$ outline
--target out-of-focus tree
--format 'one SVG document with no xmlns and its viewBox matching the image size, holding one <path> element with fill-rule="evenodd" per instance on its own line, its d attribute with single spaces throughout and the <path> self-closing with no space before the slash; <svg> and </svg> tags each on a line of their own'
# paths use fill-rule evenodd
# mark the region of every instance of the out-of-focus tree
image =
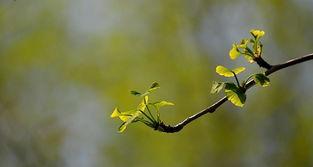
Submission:
<svg viewBox="0 0 313 167">
<path fill-rule="evenodd" d="M 280 73 L 272 79 L 272 86 L 266 90 L 252 89 L 251 94 L 258 94 L 257 98 L 250 98 L 246 103 L 245 109 L 239 110 L 228 104 L 224 106 L 213 116 L 202 118 L 180 133 L 173 135 L 160 134 L 140 126 L 135 126 L 122 136 L 115 131 L 115 122 L 109 119 L 112 110 L 118 103 L 122 109 L 131 108 L 138 101 L 123 92 L 144 87 L 155 80 L 163 85 L 158 94 L 153 95 L 154 100 L 164 97 L 176 104 L 162 113 L 165 121 L 171 124 L 179 121 L 214 102 L 215 98 L 209 95 L 211 80 L 217 80 L 214 70 L 216 64 L 223 64 L 228 67 L 238 66 L 243 64 L 231 64 L 225 61 L 232 42 L 244 36 L 252 28 L 264 29 L 268 35 L 264 40 L 264 54 L 269 62 L 277 63 L 312 52 L 313 33 L 310 27 L 313 23 L 312 2 L 304 0 L 227 1 L 209 0 L 180 1 L 176 0 L 144 1 L 94 0 L 42 1 L 1 0 L 0 8 L 0 166 L 166 166 L 313 166 L 312 104 L 313 92 L 311 88 L 312 78 L 307 76 L 312 70 L 311 64 L 304 64 Z"/>
</svg>

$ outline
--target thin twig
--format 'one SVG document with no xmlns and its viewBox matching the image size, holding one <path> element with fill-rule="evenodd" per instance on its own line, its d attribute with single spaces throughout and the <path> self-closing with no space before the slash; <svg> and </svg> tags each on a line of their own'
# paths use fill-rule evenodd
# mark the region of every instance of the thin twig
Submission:
<svg viewBox="0 0 313 167">
<path fill-rule="evenodd" d="M 159 131 L 168 133 L 172 133 L 180 131 L 183 127 L 202 116 L 208 113 L 212 113 L 219 107 L 224 103 L 227 101 L 227 97 L 225 96 L 212 105 L 205 109 L 187 118 L 174 126 L 166 125 L 164 123 L 160 123 L 155 129 Z M 308 61 L 313 59 L 313 53 L 301 57 L 293 59 L 292 59 L 284 63 L 275 65 L 270 65 L 265 61 L 263 59 L 257 62 L 260 66 L 266 68 L 267 70 L 265 73 L 266 77 L 273 73 L 282 69 L 301 63 Z M 255 82 L 252 80 L 245 84 L 244 89 L 246 91 L 250 88 L 255 85 Z M 261 61 L 261 65 L 259 64 Z"/>
</svg>

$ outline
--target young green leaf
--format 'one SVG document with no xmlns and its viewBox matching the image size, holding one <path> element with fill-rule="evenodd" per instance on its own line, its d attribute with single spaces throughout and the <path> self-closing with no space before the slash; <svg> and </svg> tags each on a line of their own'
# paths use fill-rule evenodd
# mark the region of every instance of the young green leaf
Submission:
<svg viewBox="0 0 313 167">
<path fill-rule="evenodd" d="M 160 86 L 157 82 L 153 82 L 149 89 L 144 93 L 139 96 L 142 96 L 143 97 L 149 94 L 155 90 L 159 88 L 160 88 Z"/>
<path fill-rule="evenodd" d="M 244 71 L 245 71 L 245 67 L 239 67 L 237 68 L 236 68 L 232 70 L 236 75 Z"/>
<path fill-rule="evenodd" d="M 249 39 L 242 39 L 240 44 L 236 46 L 239 48 L 240 48 L 244 49 L 247 48 L 250 41 Z"/>
<path fill-rule="evenodd" d="M 236 45 L 234 44 L 233 43 L 232 48 L 229 52 L 229 55 L 232 60 L 233 60 L 240 56 L 240 53 Z"/>
<path fill-rule="evenodd" d="M 216 69 L 216 71 L 219 75 L 227 77 L 233 77 L 235 72 L 235 74 L 238 74 L 244 71 L 245 69 L 245 67 L 239 67 L 232 70 L 229 69 L 225 67 L 221 66 L 217 66 Z"/>
<path fill-rule="evenodd" d="M 122 132 L 126 129 L 127 125 L 131 123 L 143 113 L 141 112 L 144 112 L 146 108 L 146 104 L 148 104 L 148 96 L 145 96 L 143 100 L 141 102 L 137 107 L 136 110 L 131 110 L 124 112 L 119 111 L 119 109 L 117 108 L 115 108 L 111 115 L 111 118 L 115 118 L 116 117 L 120 118 L 123 122 L 123 123 L 119 128 L 119 132 Z"/>
<path fill-rule="evenodd" d="M 161 107 L 166 106 L 170 106 L 174 105 L 174 103 L 166 101 L 160 101 L 158 102 L 152 103 L 152 105 L 153 105 L 158 109 Z"/>
<path fill-rule="evenodd" d="M 244 103 L 245 103 L 246 97 L 245 93 L 238 87 L 233 83 L 225 83 L 225 93 L 227 97 L 228 100 L 235 105 L 241 107 L 243 107 Z"/>
<path fill-rule="evenodd" d="M 231 70 L 225 67 L 221 66 L 217 66 L 216 69 L 216 73 L 217 73 L 222 76 L 229 77 L 233 77 L 234 75 L 231 71 Z"/>
<path fill-rule="evenodd" d="M 148 104 L 148 96 L 145 96 L 141 103 L 137 106 L 137 110 L 144 112 L 144 111 L 146 108 L 146 104 Z"/>
<path fill-rule="evenodd" d="M 123 112 L 119 111 L 118 107 L 117 109 L 116 107 L 111 115 L 111 118 L 115 118 L 117 117 L 124 122 L 126 122 L 131 116 L 135 114 L 137 110 L 131 110 Z"/>
<path fill-rule="evenodd" d="M 127 125 L 128 125 L 134 121 L 140 114 L 140 111 L 137 111 L 136 113 L 132 115 L 129 119 L 120 126 L 118 131 L 121 133 L 126 129 Z"/>
<path fill-rule="evenodd" d="M 219 93 L 224 87 L 226 85 L 222 82 L 219 82 L 213 81 L 212 87 L 210 93 L 213 94 Z"/>
<path fill-rule="evenodd" d="M 148 91 L 150 92 L 155 90 L 159 88 L 160 88 L 160 86 L 157 82 L 153 82 L 151 86 Z"/>
<path fill-rule="evenodd" d="M 258 40 L 260 38 L 265 35 L 265 32 L 261 30 L 253 29 L 251 30 L 250 31 L 251 35 L 256 39 Z"/>
<path fill-rule="evenodd" d="M 120 133 L 121 133 L 126 129 L 127 125 L 126 124 L 125 126 L 126 122 L 124 122 L 119 126 L 118 131 Z"/>
<path fill-rule="evenodd" d="M 270 85 L 270 79 L 266 76 L 265 75 L 260 73 L 261 74 L 255 74 L 253 77 L 253 79 L 255 82 L 263 87 L 266 87 Z"/>
<path fill-rule="evenodd" d="M 249 63 L 253 63 L 254 61 L 253 57 L 251 55 L 245 54 L 244 57 Z"/>
<path fill-rule="evenodd" d="M 140 96 L 141 94 L 141 93 L 133 90 L 129 92 L 131 93 L 131 94 L 136 96 Z"/>
<path fill-rule="evenodd" d="M 113 118 L 117 117 L 121 115 L 121 113 L 118 108 L 115 108 L 112 113 L 110 117 Z"/>
</svg>

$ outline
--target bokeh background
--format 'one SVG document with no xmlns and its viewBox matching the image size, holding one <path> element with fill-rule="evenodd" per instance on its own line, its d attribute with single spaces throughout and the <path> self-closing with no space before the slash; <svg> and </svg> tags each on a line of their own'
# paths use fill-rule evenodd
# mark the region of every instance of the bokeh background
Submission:
<svg viewBox="0 0 313 167">
<path fill-rule="evenodd" d="M 140 100 L 130 95 L 129 90 L 144 90 L 154 81 L 160 82 L 162 88 L 150 98 L 155 100 L 166 99 L 177 104 L 162 111 L 162 118 L 167 123 L 174 124 L 208 106 L 223 95 L 209 95 L 212 80 L 223 80 L 213 72 L 216 65 L 222 64 L 231 68 L 240 65 L 248 66 L 248 70 L 241 77 L 260 70 L 256 65 L 250 65 L 242 59 L 230 61 L 227 55 L 232 43 L 249 36 L 249 29 L 258 28 L 265 30 L 264 45 L 264 58 L 272 64 L 278 63 L 313 52 L 313 0 L 266 0 L 250 1 L 238 0 L 234 1 L 218 0 L 133 0 L 129 1 L 117 0 L 0 0 L 0 167 L 53 167 L 57 166 L 72 167 L 117 167 L 121 166 L 140 167 L 239 166 L 243 167 L 284 166 L 313 166 L 313 74 L 313 62 L 308 62 L 276 73 L 271 77 L 272 85 L 267 88 L 253 88 L 248 94 L 248 99 L 244 108 L 237 108 L 228 102 L 215 113 L 204 116 L 186 127 L 182 132 L 174 134 L 162 134 L 140 124 L 130 125 L 124 134 L 116 133 L 120 122 L 109 117 L 113 109 L 117 106 L 124 110 L 134 107 Z"/>
</svg>

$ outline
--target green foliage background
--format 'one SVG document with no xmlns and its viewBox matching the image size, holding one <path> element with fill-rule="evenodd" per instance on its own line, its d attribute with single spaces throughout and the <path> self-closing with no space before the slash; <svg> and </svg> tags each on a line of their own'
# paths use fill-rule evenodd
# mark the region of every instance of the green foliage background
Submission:
<svg viewBox="0 0 313 167">
<path fill-rule="evenodd" d="M 173 167 L 196 166 L 313 166 L 313 114 L 312 107 L 313 97 L 312 62 L 299 65 L 277 73 L 271 77 L 271 86 L 266 88 L 254 88 L 247 94 L 248 98 L 244 108 L 237 108 L 228 102 L 215 113 L 202 117 L 177 134 L 167 134 L 156 132 L 143 125 L 131 125 L 124 134 L 117 134 L 118 123 L 109 117 L 115 106 L 125 109 L 134 107 L 139 101 L 128 93 L 131 89 L 143 90 L 154 81 L 160 82 L 162 88 L 150 98 L 159 99 L 164 98 L 177 104 L 162 111 L 162 118 L 169 123 L 175 123 L 213 103 L 219 96 L 209 94 L 212 81 L 222 79 L 214 73 L 216 65 L 221 64 L 231 68 L 240 65 L 249 66 L 248 71 L 258 70 L 254 65 L 247 65 L 243 59 L 234 62 L 229 60 L 228 53 L 232 43 L 248 35 L 249 29 L 258 28 L 265 30 L 266 34 L 263 39 L 265 59 L 274 64 L 309 53 L 313 51 L 313 19 L 312 0 L 271 0 L 249 1 L 195 0 L 190 1 L 172 0 L 145 1 L 141 0 L 130 1 L 110 0 L 53 0 L 49 1 L 35 0 L 0 0 L 0 166 L 73 166 L 77 167 L 118 166 L 150 167 L 169 166 Z"/>
</svg>

